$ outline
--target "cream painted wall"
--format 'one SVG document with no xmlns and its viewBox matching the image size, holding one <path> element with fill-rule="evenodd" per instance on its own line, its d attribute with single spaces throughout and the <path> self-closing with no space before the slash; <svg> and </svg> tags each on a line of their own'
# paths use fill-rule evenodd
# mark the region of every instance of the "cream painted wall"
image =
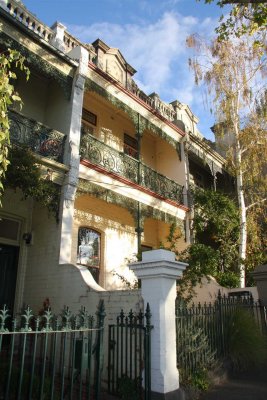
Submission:
<svg viewBox="0 0 267 400">
<path fill-rule="evenodd" d="M 118 273 L 130 281 L 134 281 L 134 275 L 129 269 L 127 265 L 137 252 L 137 240 L 135 230 L 135 224 L 131 215 L 126 209 L 110 204 L 98 199 L 86 195 L 77 197 L 75 204 L 74 225 L 72 240 L 72 262 L 76 263 L 78 235 L 78 229 L 83 226 L 90 227 L 101 233 L 101 254 L 100 285 L 109 290 L 125 287 L 121 280 L 114 273 Z"/>
<path fill-rule="evenodd" d="M 49 87 L 46 104 L 45 115 L 44 123 L 50 127 L 59 131 L 63 133 L 68 134 L 69 133 L 70 119 L 70 114 L 69 109 L 71 105 L 69 99 L 67 99 L 62 88 L 55 82 L 50 82 Z"/>
<path fill-rule="evenodd" d="M 134 137 L 135 137 L 135 130 L 134 126 L 132 122 L 127 115 L 119 111 L 112 107 L 110 107 L 99 98 L 96 99 L 93 94 L 86 92 L 84 98 L 84 108 L 92 112 L 97 115 L 97 126 L 95 127 L 92 125 L 96 137 L 120 151 L 122 151 L 123 147 L 124 133 L 126 133 Z M 119 139 L 118 141 L 112 143 L 112 135 Z M 106 132 L 106 135 L 103 133 Z"/>
<path fill-rule="evenodd" d="M 156 144 L 157 138 L 151 134 L 149 132 L 145 131 L 141 140 L 141 158 L 144 163 L 148 166 L 156 170 L 157 170 L 157 161 Z"/>
<path fill-rule="evenodd" d="M 88 195 L 82 195 L 77 198 L 75 203 L 74 226 L 72 238 L 72 263 L 75 264 L 77 255 L 78 231 L 79 227 L 89 227 L 94 229 L 101 233 L 101 258 L 100 285 L 109 290 L 117 289 L 125 286 L 118 277 L 114 276 L 114 272 L 121 275 L 131 282 L 135 279 L 127 264 L 134 259 L 137 252 L 137 236 L 135 230 L 136 223 L 130 213 L 125 209 L 115 205 L 109 204 L 104 201 Z M 142 235 L 142 244 L 158 249 L 162 241 L 164 243 L 169 231 L 169 224 L 152 219 L 145 219 L 144 226 L 144 231 Z M 182 250 L 187 246 L 182 237 L 177 243 L 177 249 Z"/>
<path fill-rule="evenodd" d="M 18 79 L 16 82 L 15 87 L 22 99 L 23 105 L 21 112 L 26 116 L 44 124 L 63 133 L 68 134 L 69 128 L 68 108 L 70 107 L 70 102 L 66 97 L 63 90 L 56 82 L 49 80 L 44 77 L 37 76 L 34 72 L 31 72 L 29 80 L 27 82 L 21 73 L 18 73 Z"/>
<path fill-rule="evenodd" d="M 145 220 L 144 227 L 143 239 L 142 243 L 145 245 L 152 246 L 154 250 L 160 248 L 161 244 L 168 246 L 166 239 L 169 234 L 170 230 L 170 225 L 162 221 L 159 221 L 149 218 Z M 176 241 L 176 247 L 178 251 L 183 251 L 187 246 L 187 245 L 183 237 L 182 237 Z"/>
<path fill-rule="evenodd" d="M 20 73 L 17 73 L 18 78 L 15 84 L 15 90 L 19 93 L 21 97 L 23 102 L 23 106 L 21 112 L 28 117 L 40 122 L 44 123 L 45 119 L 45 111 L 47 100 L 48 85 L 49 83 L 48 79 L 35 75 L 34 72 L 31 72 L 30 77 L 28 81 L 26 81 L 25 76 Z"/>
</svg>

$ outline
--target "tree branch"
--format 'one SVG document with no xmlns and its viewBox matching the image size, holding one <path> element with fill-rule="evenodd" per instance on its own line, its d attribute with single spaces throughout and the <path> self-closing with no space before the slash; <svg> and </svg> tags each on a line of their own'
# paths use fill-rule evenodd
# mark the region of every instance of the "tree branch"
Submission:
<svg viewBox="0 0 267 400">
<path fill-rule="evenodd" d="M 267 198 L 263 198 L 265 199 L 262 199 L 258 201 L 253 203 L 246 207 L 246 211 L 247 210 L 251 208 L 254 207 L 254 206 L 266 201 L 267 199 Z"/>
<path fill-rule="evenodd" d="M 267 0 L 222 0 L 222 4 L 254 4 L 267 3 Z"/>
</svg>

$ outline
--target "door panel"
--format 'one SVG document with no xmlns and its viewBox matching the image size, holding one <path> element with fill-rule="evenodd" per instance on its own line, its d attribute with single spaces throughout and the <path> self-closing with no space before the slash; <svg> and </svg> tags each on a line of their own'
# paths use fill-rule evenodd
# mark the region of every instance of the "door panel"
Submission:
<svg viewBox="0 0 267 400">
<path fill-rule="evenodd" d="M 13 311 L 14 300 L 15 294 L 17 274 L 18 261 L 19 251 L 19 247 L 7 245 L 0 245 L 0 307 L 1 309 L 5 303 L 11 312 Z"/>
</svg>

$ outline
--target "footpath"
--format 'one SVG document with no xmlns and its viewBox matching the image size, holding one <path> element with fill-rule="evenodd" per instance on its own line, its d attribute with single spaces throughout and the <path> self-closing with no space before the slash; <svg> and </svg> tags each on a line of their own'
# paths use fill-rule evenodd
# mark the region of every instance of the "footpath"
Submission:
<svg viewBox="0 0 267 400">
<path fill-rule="evenodd" d="M 200 400 L 267 400 L 267 380 L 261 379 L 234 379 L 216 386 L 207 393 L 202 396 Z"/>
</svg>

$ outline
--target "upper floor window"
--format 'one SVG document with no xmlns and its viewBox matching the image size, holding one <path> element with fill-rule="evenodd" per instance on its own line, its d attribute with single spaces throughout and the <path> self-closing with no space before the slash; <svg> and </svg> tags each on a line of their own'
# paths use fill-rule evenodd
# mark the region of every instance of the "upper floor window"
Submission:
<svg viewBox="0 0 267 400">
<path fill-rule="evenodd" d="M 85 227 L 80 227 L 78 233 L 77 261 L 77 264 L 83 265 L 88 267 L 97 283 L 99 279 L 100 258 L 100 254 L 101 234 L 93 229 Z"/>
<path fill-rule="evenodd" d="M 138 143 L 137 139 L 125 133 L 124 136 L 124 153 L 128 155 L 137 159 L 138 159 Z"/>
<path fill-rule="evenodd" d="M 82 117 L 83 121 L 84 121 L 95 126 L 97 125 L 97 115 L 88 110 L 87 110 L 84 108 L 83 107 L 82 113 Z"/>
</svg>

